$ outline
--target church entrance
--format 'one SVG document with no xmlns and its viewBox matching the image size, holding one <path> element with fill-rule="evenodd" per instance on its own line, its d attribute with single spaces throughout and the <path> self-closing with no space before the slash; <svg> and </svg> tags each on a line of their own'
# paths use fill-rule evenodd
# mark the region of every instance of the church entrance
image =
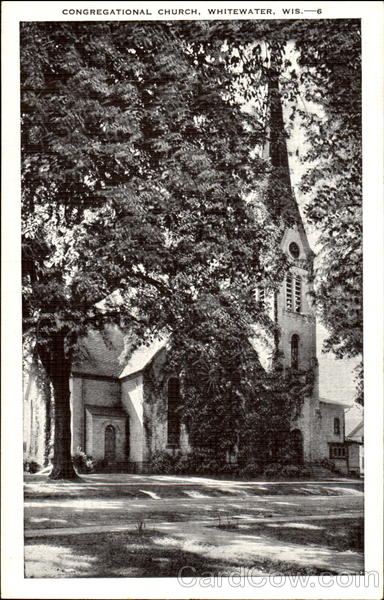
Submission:
<svg viewBox="0 0 384 600">
<path fill-rule="evenodd" d="M 109 463 L 114 462 L 116 458 L 116 433 L 114 425 L 108 425 L 105 430 L 105 460 Z"/>
</svg>

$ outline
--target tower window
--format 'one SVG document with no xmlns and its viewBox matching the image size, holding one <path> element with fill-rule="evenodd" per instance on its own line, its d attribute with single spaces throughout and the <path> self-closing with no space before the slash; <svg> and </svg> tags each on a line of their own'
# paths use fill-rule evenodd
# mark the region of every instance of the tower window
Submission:
<svg viewBox="0 0 384 600">
<path fill-rule="evenodd" d="M 334 417 L 334 434 L 336 435 L 340 435 L 340 420 L 337 416 L 335 419 Z"/>
<path fill-rule="evenodd" d="M 179 379 L 175 377 L 171 377 L 168 382 L 168 400 L 167 423 L 167 444 L 174 447 L 179 447 L 180 433 L 180 418 L 179 414 L 180 400 L 180 386 Z"/>
<path fill-rule="evenodd" d="M 286 308 L 289 310 L 293 310 L 293 279 L 291 274 L 287 274 L 286 281 Z"/>
<path fill-rule="evenodd" d="M 300 253 L 300 249 L 298 245 L 294 242 L 291 242 L 289 246 L 289 251 L 292 257 L 296 259 L 299 257 Z"/>
<path fill-rule="evenodd" d="M 301 278 L 300 276 L 296 276 L 295 281 L 295 311 L 299 313 L 301 312 Z"/>
<path fill-rule="evenodd" d="M 264 311 L 265 309 L 265 290 L 263 287 L 259 287 L 256 291 L 256 299 L 258 306 L 261 311 Z"/>
<path fill-rule="evenodd" d="M 286 309 L 290 311 L 294 311 L 301 314 L 302 308 L 302 279 L 300 275 L 293 276 L 291 273 L 288 273 L 286 277 Z"/>
<path fill-rule="evenodd" d="M 299 337 L 297 334 L 293 334 L 291 340 L 291 368 L 297 370 L 299 365 Z"/>
</svg>

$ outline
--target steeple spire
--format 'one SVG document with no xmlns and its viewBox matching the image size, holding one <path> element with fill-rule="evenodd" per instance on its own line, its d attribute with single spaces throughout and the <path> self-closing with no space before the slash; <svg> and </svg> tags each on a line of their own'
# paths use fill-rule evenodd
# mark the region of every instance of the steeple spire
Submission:
<svg viewBox="0 0 384 600">
<path fill-rule="evenodd" d="M 263 157 L 269 160 L 273 168 L 271 176 L 268 196 L 267 200 L 269 209 L 276 216 L 281 217 L 287 226 L 302 225 L 300 213 L 293 193 L 290 175 L 286 133 L 284 123 L 280 89 L 279 88 L 279 68 L 275 49 L 271 50 L 270 66 L 267 72 L 268 83 L 267 100 L 267 114 L 266 141 L 263 151 Z"/>
</svg>

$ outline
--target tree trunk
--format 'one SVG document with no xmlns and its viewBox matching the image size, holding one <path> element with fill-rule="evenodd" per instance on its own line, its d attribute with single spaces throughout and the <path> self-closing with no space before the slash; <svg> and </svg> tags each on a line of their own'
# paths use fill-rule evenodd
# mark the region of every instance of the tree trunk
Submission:
<svg viewBox="0 0 384 600">
<path fill-rule="evenodd" d="M 44 433 L 45 437 L 44 444 L 44 467 L 48 466 L 51 450 L 51 446 L 52 430 L 54 430 L 52 419 L 52 406 L 53 400 L 52 396 L 51 387 L 48 377 L 44 377 L 44 392 L 45 414 L 45 429 Z"/>
<path fill-rule="evenodd" d="M 71 361 L 65 353 L 65 341 L 64 336 L 56 335 L 52 340 L 49 350 L 42 348 L 39 354 L 53 387 L 54 405 L 54 428 L 53 451 L 53 468 L 48 478 L 58 480 L 62 479 L 71 480 L 79 479 L 72 463 L 71 448 L 71 421 L 70 398 L 70 381 Z"/>
<path fill-rule="evenodd" d="M 53 467 L 49 477 L 52 479 L 78 479 L 72 463 L 71 450 L 71 422 L 70 399 L 69 376 L 69 369 L 66 377 L 62 372 L 57 377 L 53 377 L 54 401 L 55 406 L 54 429 L 53 460 Z M 59 365 L 59 371 L 63 365 Z"/>
</svg>

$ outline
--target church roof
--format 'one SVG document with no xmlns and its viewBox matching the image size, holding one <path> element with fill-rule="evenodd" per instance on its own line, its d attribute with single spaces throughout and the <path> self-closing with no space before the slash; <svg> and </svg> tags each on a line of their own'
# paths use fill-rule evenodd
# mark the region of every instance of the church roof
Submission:
<svg viewBox="0 0 384 600">
<path fill-rule="evenodd" d="M 158 338 L 151 342 L 141 345 L 133 351 L 127 362 L 121 362 L 124 355 L 124 336 L 120 329 L 116 326 L 107 326 L 104 331 L 90 330 L 87 336 L 81 340 L 80 347 L 75 360 L 74 365 L 72 370 L 74 374 L 82 374 L 109 377 L 119 379 L 123 378 L 143 370 L 160 350 L 165 347 L 168 340 L 165 336 Z"/>
<path fill-rule="evenodd" d="M 303 222 L 300 213 L 292 188 L 289 164 L 287 144 L 287 134 L 285 129 L 282 106 L 281 95 L 279 87 L 279 77 L 278 70 L 274 68 L 272 63 L 269 73 L 268 88 L 268 96 L 269 114 L 267 128 L 267 138 L 263 153 L 264 157 L 269 159 L 275 171 L 273 175 L 272 182 L 275 187 L 279 188 L 277 194 L 279 206 L 273 202 L 268 207 L 273 213 L 278 212 L 287 224 L 295 225 L 304 232 Z"/>
<path fill-rule="evenodd" d="M 119 378 L 122 379 L 135 373 L 142 371 L 151 361 L 160 350 L 165 347 L 168 341 L 168 337 L 162 337 L 155 340 L 151 343 L 147 345 L 142 345 L 133 352 L 128 362 L 120 373 Z"/>
<path fill-rule="evenodd" d="M 354 429 L 347 434 L 346 435 L 346 439 L 349 440 L 357 441 L 361 441 L 364 435 L 364 424 L 362 420 L 361 420 Z"/>
<path fill-rule="evenodd" d="M 343 406 L 344 408 L 348 408 L 352 406 L 351 404 L 347 404 L 344 402 L 332 399 L 324 398 L 320 397 L 319 400 L 319 401 L 326 404 L 331 404 L 341 406 Z"/>
<path fill-rule="evenodd" d="M 104 331 L 90 330 L 87 336 L 81 340 L 79 350 L 74 361 L 73 372 L 78 373 L 111 377 L 118 377 L 122 367 L 119 362 L 119 358 L 124 348 L 124 336 L 117 326 L 107 326 Z"/>
<path fill-rule="evenodd" d="M 363 426 L 363 418 L 364 412 L 363 407 L 355 403 L 346 411 L 345 418 L 345 424 L 346 436 L 350 437 L 355 434 L 357 429 Z"/>
</svg>

